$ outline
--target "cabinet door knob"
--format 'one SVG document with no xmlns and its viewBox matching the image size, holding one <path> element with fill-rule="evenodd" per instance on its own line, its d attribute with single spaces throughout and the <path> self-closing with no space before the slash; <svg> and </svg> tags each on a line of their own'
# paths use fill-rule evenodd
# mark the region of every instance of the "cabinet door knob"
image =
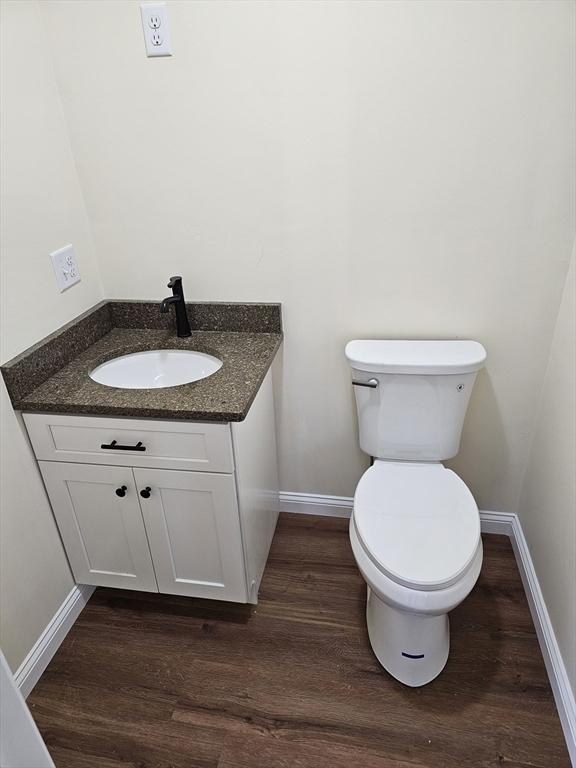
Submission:
<svg viewBox="0 0 576 768">
<path fill-rule="evenodd" d="M 140 493 L 141 497 L 146 499 L 150 498 L 151 492 L 151 487 L 145 487 L 147 488 L 141 490 Z"/>
<path fill-rule="evenodd" d="M 127 486 L 124 485 L 119 488 L 117 488 L 115 492 L 117 496 L 122 497 L 126 495 Z"/>
</svg>

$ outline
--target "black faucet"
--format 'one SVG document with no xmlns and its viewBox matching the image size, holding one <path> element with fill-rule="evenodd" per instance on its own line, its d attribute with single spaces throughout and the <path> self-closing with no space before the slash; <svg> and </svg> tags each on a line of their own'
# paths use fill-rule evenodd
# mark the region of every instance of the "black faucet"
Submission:
<svg viewBox="0 0 576 768">
<path fill-rule="evenodd" d="M 172 276 L 167 286 L 172 289 L 173 295 L 162 300 L 160 307 L 160 313 L 167 313 L 171 304 L 175 305 L 177 337 L 187 337 L 191 336 L 191 329 L 187 314 L 184 296 L 181 276 Z"/>
</svg>

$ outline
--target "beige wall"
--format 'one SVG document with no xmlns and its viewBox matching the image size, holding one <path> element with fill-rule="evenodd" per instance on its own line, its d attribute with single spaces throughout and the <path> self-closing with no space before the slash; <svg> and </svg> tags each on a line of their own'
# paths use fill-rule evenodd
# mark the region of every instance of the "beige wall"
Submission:
<svg viewBox="0 0 576 768">
<path fill-rule="evenodd" d="M 281 396 L 281 477 L 284 490 L 351 495 L 367 460 L 357 448 L 354 406 L 342 349 L 352 337 L 472 337 L 487 345 L 489 361 L 473 396 L 460 457 L 454 463 L 485 509 L 516 510 L 532 424 L 573 236 L 573 4 L 569 2 L 168 2 L 175 57 L 157 60 L 145 58 L 137 2 L 107 2 L 61 2 L 43 2 L 59 84 L 108 296 L 162 298 L 168 275 L 182 272 L 189 299 L 283 301 L 286 335 Z"/>
<path fill-rule="evenodd" d="M 7 360 L 95 303 L 102 296 L 88 223 L 58 95 L 46 49 L 45 36 L 38 3 L 21 0 L 1 3 L 2 100 L 1 153 L 2 174 L 1 245 L 1 360 Z M 1 609 L 0 644 L 12 669 L 16 670 L 74 584 L 37 468 L 20 421 L 15 417 L 2 382 L 1 402 L 2 436 L 1 457 L 0 588 Z M 48 252 L 70 242 L 75 246 L 83 281 L 63 294 L 58 294 Z"/>
<path fill-rule="evenodd" d="M 575 260 L 573 255 L 555 328 L 545 382 L 537 418 L 531 453 L 521 496 L 520 517 L 547 607 L 573 688 L 576 694 L 576 602 L 575 598 L 576 578 L 576 319 L 575 296 L 576 283 Z"/>
<path fill-rule="evenodd" d="M 354 405 L 342 349 L 351 337 L 472 337 L 485 343 L 490 358 L 474 392 L 460 456 L 454 463 L 484 508 L 516 511 L 553 330 L 573 238 L 574 4 L 568 1 L 527 2 L 168 2 L 175 56 L 169 60 L 145 58 L 137 0 L 56 2 L 4 2 L 4 162 L 2 359 L 7 359 L 102 297 L 78 171 L 107 297 L 162 298 L 167 276 L 182 271 L 190 299 L 283 301 L 286 333 L 280 400 L 282 485 L 285 490 L 350 495 L 367 461 L 357 447 Z M 19 424 L 4 402 L 2 532 L 3 644 L 13 668 L 21 660 L 72 584 L 41 484 Z M 46 253 L 71 241 L 76 245 L 83 283 L 58 295 Z M 34 316 L 24 314 L 18 293 L 25 285 Z M 41 22 L 46 26 L 57 89 L 48 60 Z M 527 529 L 535 542 L 538 537 L 525 513 Z"/>
</svg>

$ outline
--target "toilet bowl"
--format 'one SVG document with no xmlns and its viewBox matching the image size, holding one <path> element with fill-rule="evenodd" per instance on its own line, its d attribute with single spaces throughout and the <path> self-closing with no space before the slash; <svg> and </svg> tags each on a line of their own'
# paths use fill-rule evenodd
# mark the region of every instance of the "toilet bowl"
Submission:
<svg viewBox="0 0 576 768">
<path fill-rule="evenodd" d="M 467 597 L 478 577 L 482 562 L 482 547 L 478 509 L 470 491 L 456 474 L 439 463 L 425 464 L 377 460 L 361 479 L 356 491 L 350 526 L 350 538 L 355 559 L 368 587 L 366 616 L 369 636 L 375 655 L 387 671 L 409 687 L 424 685 L 436 677 L 446 664 L 449 651 L 449 634 L 448 613 Z"/>
<path fill-rule="evenodd" d="M 350 526 L 350 539 L 356 562 L 367 584 L 367 628 L 372 649 L 383 667 L 402 683 L 413 687 L 427 684 L 442 671 L 448 658 L 450 643 L 448 613 L 467 597 L 481 572 L 482 554 L 479 513 L 475 500 L 463 480 L 440 462 L 457 455 L 466 411 L 477 373 L 483 367 L 487 352 L 475 341 L 432 341 L 358 340 L 347 343 L 346 354 L 351 366 L 358 417 L 360 447 L 375 460 L 357 484 Z"/>
</svg>

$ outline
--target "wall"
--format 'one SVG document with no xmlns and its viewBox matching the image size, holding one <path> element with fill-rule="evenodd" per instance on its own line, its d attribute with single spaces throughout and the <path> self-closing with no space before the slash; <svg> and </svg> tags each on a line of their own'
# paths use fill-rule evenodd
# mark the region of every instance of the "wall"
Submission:
<svg viewBox="0 0 576 768">
<path fill-rule="evenodd" d="M 102 295 L 87 218 L 50 62 L 38 2 L 19 1 L 1 3 L 1 62 L 3 107 L 1 133 L 2 196 L 1 223 L 1 321 L 0 356 L 4 362 L 97 302 Z M 13 412 L 2 381 L 2 403 L 0 581 L 2 616 L 0 644 L 13 671 L 18 667 L 74 584 L 37 468 L 20 421 Z M 57 291 L 48 253 L 70 242 L 75 245 L 83 282 L 61 295 Z"/>
<path fill-rule="evenodd" d="M 573 238 L 574 6 L 570 1 L 528 2 L 168 2 L 174 53 L 171 59 L 146 59 L 137 2 L 100 3 L 47 1 L 42 4 L 69 129 L 90 216 L 107 296 L 162 298 L 168 275 L 182 272 L 189 299 L 283 301 L 286 334 L 281 395 L 281 481 L 283 490 L 351 495 L 367 461 L 357 446 L 354 405 L 342 347 L 352 337 L 472 337 L 486 344 L 490 360 L 473 396 L 461 453 L 453 465 L 470 484 L 481 507 L 515 511 L 549 344 Z"/>
<path fill-rule="evenodd" d="M 367 460 L 357 448 L 354 408 L 342 346 L 351 337 L 473 337 L 485 343 L 490 358 L 474 392 L 460 456 L 454 463 L 484 508 L 516 510 L 573 235 L 574 4 L 568 1 L 528 2 L 169 2 L 175 57 L 161 60 L 145 59 L 137 1 L 85 2 L 2 2 L 3 175 L 1 359 L 8 359 L 96 302 L 101 296 L 161 298 L 168 274 L 183 272 L 190 299 L 283 301 L 286 327 L 281 404 L 281 471 L 284 490 L 350 495 Z M 71 587 L 72 580 L 28 444 L 2 390 L 1 644 L 15 670 Z M 567 293 L 559 316 L 520 510 L 540 579 L 569 668 L 574 670 L 573 617 L 561 604 L 570 580 L 570 463 L 570 436 L 559 431 L 568 405 L 564 367 L 569 313 Z M 62 296 L 56 290 L 47 252 L 73 241 L 84 279 Z M 79 178 L 106 286 L 102 293 Z"/>
<path fill-rule="evenodd" d="M 575 294 L 576 290 L 575 256 L 573 256 L 555 328 L 546 377 L 537 418 L 531 453 L 521 496 L 520 517 L 547 607 L 571 682 L 572 688 L 576 694 L 576 602 L 574 598 L 576 579 L 576 321 Z"/>
</svg>

